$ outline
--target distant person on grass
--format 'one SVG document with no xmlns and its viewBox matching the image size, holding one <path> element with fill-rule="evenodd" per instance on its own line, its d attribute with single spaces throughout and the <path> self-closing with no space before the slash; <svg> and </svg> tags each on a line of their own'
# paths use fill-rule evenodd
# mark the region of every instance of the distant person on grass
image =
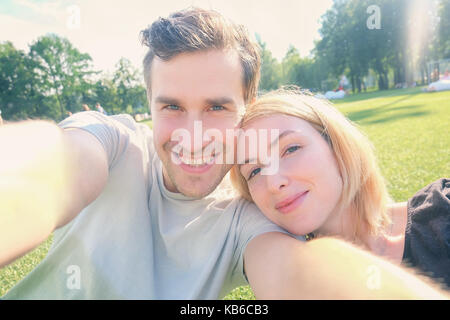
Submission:
<svg viewBox="0 0 450 320">
<path fill-rule="evenodd" d="M 97 111 L 105 115 L 107 115 L 107 113 L 104 109 L 100 104 L 100 103 L 97 102 L 95 106 Z"/>
<path fill-rule="evenodd" d="M 261 132 L 278 130 L 279 134 L 275 139 L 279 146 L 272 149 L 270 141 L 254 151 L 258 156 L 267 154 L 278 159 L 278 171 L 266 175 L 264 171 L 271 163 L 263 164 L 264 159 L 257 157 L 251 161 L 244 160 L 243 164 L 234 166 L 231 171 L 231 181 L 243 197 L 254 202 L 267 218 L 295 235 L 308 235 L 308 239 L 330 236 L 336 236 L 366 248 L 377 255 L 385 257 L 395 263 L 413 266 L 430 276 L 441 279 L 450 289 L 450 179 L 440 179 L 426 187 L 409 200 L 407 206 L 388 207 L 391 201 L 369 140 L 357 127 L 328 102 L 297 90 L 283 89 L 266 94 L 247 107 L 240 124 L 245 131 Z"/>
<path fill-rule="evenodd" d="M 257 48 L 250 40 L 243 27 L 230 23 L 217 13 L 194 8 L 177 12 L 166 18 L 160 18 L 142 33 L 142 42 L 150 48 L 144 60 L 144 74 L 153 121 L 153 131 L 126 115 L 107 116 L 95 111 L 77 113 L 56 125 L 41 120 L 0 127 L 0 150 L 5 151 L 0 160 L 0 265 L 5 265 L 32 249 L 54 232 L 52 246 L 47 256 L 32 272 L 5 295 L 7 299 L 213 299 L 225 296 L 234 288 L 249 282 L 257 298 L 444 298 L 439 291 L 408 272 L 339 240 L 321 239 L 307 243 L 296 239 L 263 216 L 255 205 L 241 198 L 219 198 L 216 189 L 233 164 L 223 161 L 235 147 L 233 141 L 213 140 L 216 145 L 222 146 L 222 153 L 203 153 L 212 142 L 207 140 L 191 144 L 184 140 L 181 146 L 173 138 L 176 129 L 183 128 L 194 137 L 199 121 L 205 129 L 214 129 L 221 133 L 235 128 L 246 103 L 250 103 L 256 96 L 259 77 L 260 59 Z M 367 269 L 376 267 L 383 286 L 374 290 L 367 285 Z"/>
</svg>

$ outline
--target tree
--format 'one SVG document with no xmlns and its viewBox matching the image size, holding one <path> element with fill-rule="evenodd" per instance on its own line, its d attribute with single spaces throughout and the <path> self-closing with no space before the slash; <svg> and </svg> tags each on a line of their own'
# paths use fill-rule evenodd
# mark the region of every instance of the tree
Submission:
<svg viewBox="0 0 450 320">
<path fill-rule="evenodd" d="M 114 85 L 111 79 L 106 78 L 108 77 L 104 77 L 97 81 L 94 85 L 94 89 L 95 103 L 99 102 L 108 114 L 114 114 L 115 110 L 119 111 L 119 103 L 117 93 L 117 89 Z"/>
<path fill-rule="evenodd" d="M 26 54 L 22 51 L 15 48 L 11 42 L 8 42 L 0 44 L 0 108 L 2 111 L 2 117 L 9 120 L 18 120 L 35 117 L 48 118 L 55 116 L 55 105 L 51 98 L 44 95 L 40 87 L 34 70 L 36 66 L 35 62 Z"/>
<path fill-rule="evenodd" d="M 338 77 L 345 72 L 351 79 L 353 90 L 361 91 L 362 79 L 368 72 L 370 68 L 374 70 L 378 77 L 378 86 L 381 90 L 390 88 L 388 75 L 390 70 L 394 70 L 394 83 L 412 82 L 413 72 L 418 65 L 424 65 L 428 55 L 430 38 L 426 36 L 431 33 L 433 22 L 433 15 L 424 9 L 419 18 L 422 22 L 420 35 L 414 24 L 417 23 L 417 9 L 415 13 L 409 9 L 419 6 L 426 8 L 429 2 L 425 5 L 420 1 L 396 0 L 335 0 L 331 9 L 326 12 L 322 18 L 320 31 L 321 39 L 316 45 L 316 51 L 319 58 L 325 62 L 334 76 Z M 376 5 L 381 15 L 381 25 L 377 28 L 369 28 L 367 22 L 370 17 L 367 10 L 371 5 Z"/>
<path fill-rule="evenodd" d="M 281 67 L 277 60 L 273 57 L 271 52 L 266 48 L 266 44 L 261 39 L 259 35 L 255 36 L 260 47 L 261 63 L 261 75 L 260 79 L 259 90 L 264 91 L 269 91 L 278 88 L 281 82 L 282 74 Z"/>
<path fill-rule="evenodd" d="M 73 112 L 80 110 L 83 95 L 82 93 L 88 91 L 91 85 L 88 77 L 97 72 L 92 71 L 91 62 L 92 60 L 89 54 L 79 52 L 69 41 L 54 34 L 41 37 L 30 46 L 30 56 L 37 65 L 36 71 L 39 78 L 40 86 L 44 89 L 46 94 L 55 96 L 60 111 L 59 118 L 64 118 L 67 109 Z"/>
<path fill-rule="evenodd" d="M 129 60 L 122 57 L 116 65 L 116 69 L 113 75 L 112 82 L 116 88 L 117 100 L 116 106 L 117 110 L 113 110 L 113 112 L 119 112 L 134 113 L 134 109 L 142 108 L 142 106 L 147 104 L 146 97 L 146 91 L 142 84 L 142 78 L 138 71 L 134 68 Z"/>
<path fill-rule="evenodd" d="M 439 24 L 437 29 L 436 48 L 439 58 L 446 59 L 450 59 L 450 0 L 441 0 L 439 3 L 438 13 L 439 19 Z"/>
<path fill-rule="evenodd" d="M 293 84 L 313 91 L 321 89 L 321 81 L 327 79 L 327 73 L 320 69 L 320 64 L 314 58 L 302 58 L 296 48 L 291 45 L 282 61 L 282 65 L 283 75 L 281 83 L 285 85 Z"/>
<path fill-rule="evenodd" d="M 330 74 L 331 74 L 337 77 L 344 73 L 348 65 L 348 40 L 346 37 L 346 33 L 344 29 L 345 23 L 348 18 L 345 15 L 345 1 L 335 1 L 332 8 L 327 11 L 321 18 L 321 27 L 319 31 L 321 38 L 316 44 L 315 51 L 317 58 L 324 62 Z"/>
</svg>

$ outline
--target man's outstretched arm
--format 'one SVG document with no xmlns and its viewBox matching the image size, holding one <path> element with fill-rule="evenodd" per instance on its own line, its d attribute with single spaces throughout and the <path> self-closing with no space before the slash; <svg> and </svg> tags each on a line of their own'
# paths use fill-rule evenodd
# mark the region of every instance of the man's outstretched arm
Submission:
<svg viewBox="0 0 450 320">
<path fill-rule="evenodd" d="M 274 232 L 260 235 L 251 240 L 246 249 L 244 257 L 245 271 L 255 296 L 259 299 L 448 299 L 448 295 L 436 287 L 432 282 L 416 276 L 406 269 L 392 264 L 344 241 L 331 238 L 323 238 L 305 242 L 301 242 L 285 234 Z"/>
<path fill-rule="evenodd" d="M 106 153 L 98 140 L 91 134 L 79 129 L 67 129 L 63 130 L 53 123 L 46 121 L 27 121 L 18 123 L 0 126 L 0 267 L 13 261 L 38 245 L 48 237 L 55 229 L 64 225 L 74 218 L 78 213 L 98 196 L 106 183 L 108 175 L 108 165 Z"/>
</svg>

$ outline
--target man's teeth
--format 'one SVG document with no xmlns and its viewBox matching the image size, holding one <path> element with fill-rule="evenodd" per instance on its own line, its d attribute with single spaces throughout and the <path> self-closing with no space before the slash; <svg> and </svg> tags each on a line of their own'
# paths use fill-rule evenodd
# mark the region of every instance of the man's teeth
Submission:
<svg viewBox="0 0 450 320">
<path fill-rule="evenodd" d="M 185 164 L 193 166 L 200 166 L 211 163 L 214 161 L 214 157 L 211 157 L 207 159 L 202 158 L 194 159 L 185 157 L 181 157 L 181 161 Z"/>
</svg>

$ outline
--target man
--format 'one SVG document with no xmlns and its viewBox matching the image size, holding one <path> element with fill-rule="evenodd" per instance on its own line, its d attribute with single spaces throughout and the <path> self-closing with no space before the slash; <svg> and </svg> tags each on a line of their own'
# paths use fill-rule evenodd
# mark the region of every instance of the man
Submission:
<svg viewBox="0 0 450 320">
<path fill-rule="evenodd" d="M 106 111 L 104 109 L 100 104 L 100 103 L 97 102 L 95 106 L 96 110 L 101 113 L 107 115 Z"/>
<path fill-rule="evenodd" d="M 260 58 L 244 29 L 229 22 L 215 12 L 191 9 L 174 13 L 168 19 L 159 19 L 142 33 L 143 41 L 150 48 L 144 60 L 144 73 L 153 119 L 153 132 L 124 115 L 108 117 L 97 112 L 78 113 L 60 123 L 58 127 L 48 123 L 36 121 L 0 129 L 0 147 L 10 151 L 1 166 L 0 201 L 0 238 L 0 264 L 8 263 L 38 244 L 55 230 L 52 248 L 43 262 L 4 296 L 9 299 L 105 299 L 213 299 L 224 296 L 235 287 L 249 282 L 257 298 L 442 298 L 438 292 L 410 274 L 338 240 L 324 239 L 306 244 L 293 238 L 263 217 L 254 205 L 240 199 L 216 199 L 214 191 L 232 165 L 225 161 L 216 161 L 220 157 L 225 160 L 232 147 L 230 141 L 216 139 L 214 143 L 222 146 L 220 153 L 203 154 L 212 141 L 184 141 L 181 145 L 172 140 L 174 131 L 182 127 L 194 138 L 199 122 L 204 130 L 215 129 L 221 133 L 234 128 L 244 105 L 255 98 L 259 75 Z M 382 288 L 367 285 L 367 270 L 375 270 L 383 283 Z M 28 161 L 18 164 L 14 159 L 16 154 L 23 154 Z M 15 137 L 15 144 L 8 144 L 8 137 Z"/>
</svg>

